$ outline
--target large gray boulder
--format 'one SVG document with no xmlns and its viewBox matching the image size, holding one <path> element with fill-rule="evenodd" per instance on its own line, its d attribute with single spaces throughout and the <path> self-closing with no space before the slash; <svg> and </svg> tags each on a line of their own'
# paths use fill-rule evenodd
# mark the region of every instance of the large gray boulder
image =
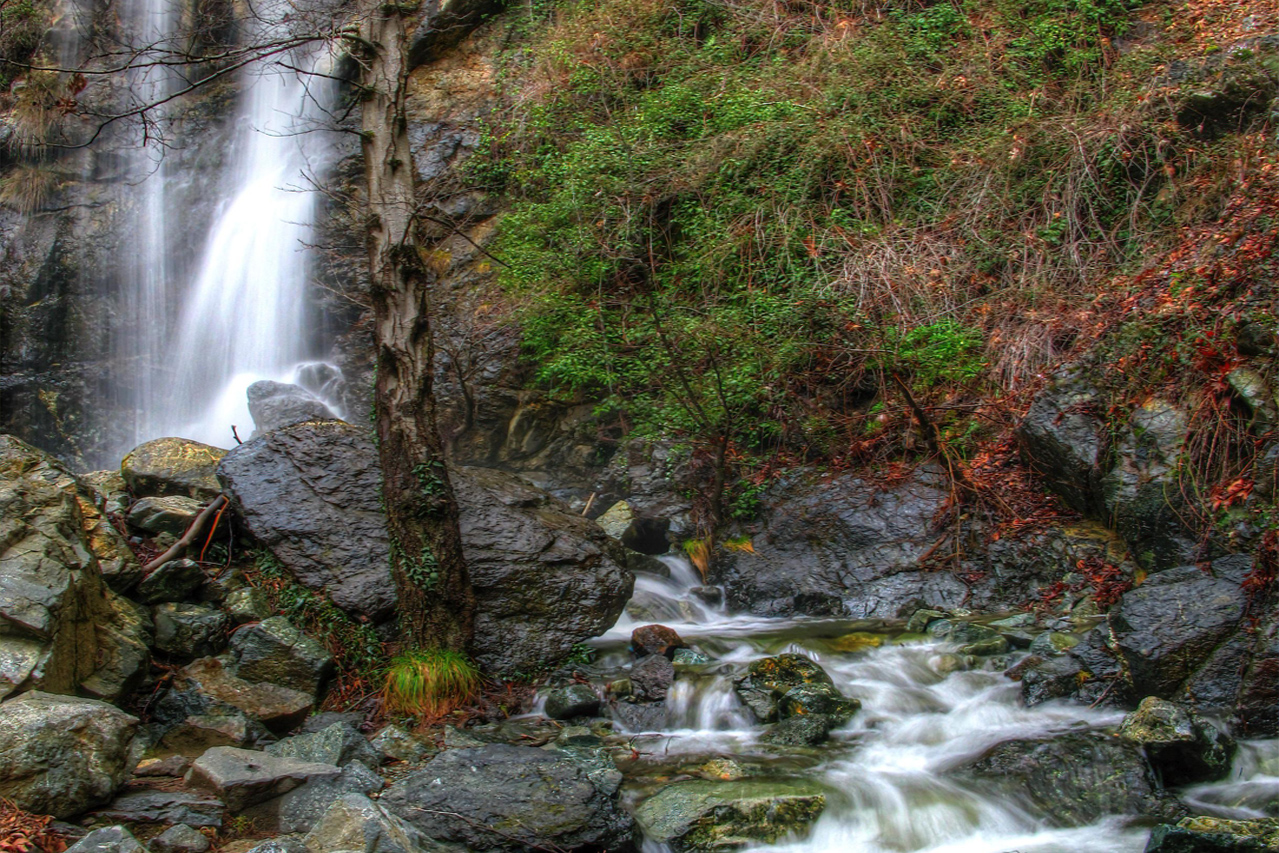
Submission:
<svg viewBox="0 0 1279 853">
<path fill-rule="evenodd" d="M 788 836 L 803 836 L 825 809 L 827 792 L 818 784 L 805 780 L 773 780 L 751 779 L 724 782 L 696 779 L 673 783 L 643 802 L 635 814 L 649 840 L 669 845 L 678 853 L 711 853 L 776 842 Z"/>
<path fill-rule="evenodd" d="M 102 529 L 88 533 L 82 507 L 89 494 L 61 464 L 48 455 L 9 436 L 0 436 L 0 698 L 22 689 L 37 688 L 56 693 L 71 693 L 98 668 L 99 626 L 107 622 L 109 612 L 103 580 L 91 537 L 110 539 Z"/>
<path fill-rule="evenodd" d="M 314 779 L 337 778 L 341 770 L 333 765 L 311 763 L 233 747 L 213 747 L 193 763 L 186 777 L 187 784 L 194 788 L 210 791 L 221 799 L 230 811 L 237 812 L 249 806 L 284 794 Z"/>
<path fill-rule="evenodd" d="M 475 658 L 486 668 L 495 672 L 526 671 L 567 657 L 574 644 L 603 632 L 615 622 L 632 590 L 633 580 L 617 547 L 595 524 L 567 510 L 562 504 L 510 475 L 481 469 L 459 469 L 450 473 L 460 506 L 463 544 L 477 601 Z M 289 425 L 233 449 L 218 472 L 253 535 L 268 546 L 300 583 L 326 593 L 343 610 L 379 624 L 394 618 L 395 594 L 388 570 L 389 550 L 384 518 L 378 499 L 381 478 L 375 449 L 366 431 L 336 420 Z"/>
<path fill-rule="evenodd" d="M 381 804 L 435 840 L 460 844 L 473 851 L 545 849 L 576 851 L 628 849 L 633 835 L 633 821 L 617 802 L 622 775 L 604 758 L 592 764 L 564 752 L 494 743 L 483 747 L 446 750 L 421 769 L 396 783 L 382 795 Z"/>
<path fill-rule="evenodd" d="M 333 419 L 335 414 L 320 400 L 302 386 L 267 380 L 261 380 L 250 385 L 247 390 L 248 407 L 255 426 L 253 437 L 264 434 L 280 427 L 304 421 Z"/>
<path fill-rule="evenodd" d="M 416 853 L 437 849 L 437 845 L 427 838 L 410 823 L 389 812 L 366 796 L 356 793 L 349 793 L 332 803 L 305 839 L 306 848 L 312 853 L 338 853 L 342 851 L 355 851 L 359 853 Z"/>
<path fill-rule="evenodd" d="M 1239 627 L 1248 603 L 1242 583 L 1251 567 L 1251 559 L 1234 555 L 1213 562 L 1208 573 L 1193 564 L 1152 575 L 1141 585 L 1127 592 L 1109 614 L 1109 626 L 1116 648 L 1123 660 L 1136 696 L 1154 696 L 1166 699 L 1178 698 Z M 1216 674 L 1230 682 L 1207 691 L 1233 698 L 1240 682 L 1237 665 L 1233 671 Z M 1194 694 L 1214 685 L 1205 683 Z M 1229 702 L 1224 710 L 1230 712 Z"/>
<path fill-rule="evenodd" d="M 104 702 L 32 691 L 0 704 L 0 795 L 29 811 L 65 819 L 108 801 L 128 778 L 130 746 L 139 720 Z"/>
<path fill-rule="evenodd" d="M 177 495 L 208 502 L 221 492 L 215 471 L 226 452 L 219 448 L 182 438 L 168 437 L 144 442 L 126 455 L 121 464 L 121 473 L 134 497 Z"/>
</svg>

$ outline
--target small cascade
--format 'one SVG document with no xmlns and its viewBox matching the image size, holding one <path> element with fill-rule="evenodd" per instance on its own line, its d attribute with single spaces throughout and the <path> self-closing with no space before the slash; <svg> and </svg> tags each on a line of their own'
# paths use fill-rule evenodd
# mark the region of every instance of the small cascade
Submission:
<svg viewBox="0 0 1279 853">
<path fill-rule="evenodd" d="M 664 612 L 681 617 L 665 624 L 710 658 L 710 663 L 682 666 L 665 699 L 665 726 L 643 729 L 664 716 L 642 716 L 639 729 L 614 721 L 641 757 L 627 770 L 632 801 L 636 803 L 706 762 L 728 759 L 759 777 L 801 778 L 820 782 L 829 791 L 826 809 L 805 838 L 750 848 L 798 853 L 1006 853 L 1140 853 L 1150 828 L 1116 815 L 1081 828 L 1057 828 L 1014 789 L 995 781 L 979 783 L 950 773 L 1000 742 L 1118 724 L 1122 714 L 1065 703 L 1023 707 L 1019 687 L 1002 674 L 1002 666 L 955 668 L 955 646 L 902 633 L 901 625 L 810 618 L 772 619 L 735 615 L 703 603 L 690 591 L 703 583 L 683 559 L 666 557 L 670 577 L 640 576 L 633 608 L 600 642 L 598 671 L 623 676 L 633 662 L 627 644 L 633 628 L 656 621 L 637 617 Z M 861 709 L 821 747 L 790 748 L 771 743 L 733 688 L 755 659 L 790 652 L 802 654 L 823 666 L 840 692 L 861 702 Z M 1191 789 L 1183 795 L 1200 813 L 1240 818 L 1272 814 L 1279 805 L 1279 744 L 1244 744 L 1230 781 Z M 834 641 L 842 636 L 865 639 L 849 651 Z M 667 853 L 668 847 L 646 840 L 645 853 Z"/>
</svg>

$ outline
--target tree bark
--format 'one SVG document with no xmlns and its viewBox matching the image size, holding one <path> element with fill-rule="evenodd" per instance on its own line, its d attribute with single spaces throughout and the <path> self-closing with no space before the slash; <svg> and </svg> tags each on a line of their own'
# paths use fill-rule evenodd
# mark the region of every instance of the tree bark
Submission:
<svg viewBox="0 0 1279 853">
<path fill-rule="evenodd" d="M 376 365 L 375 406 L 384 500 L 391 545 L 391 567 L 398 594 L 401 627 L 413 647 L 467 650 L 472 637 L 475 601 L 461 547 L 457 506 L 445 464 L 432 389 L 433 348 L 430 321 L 429 294 L 432 277 L 419 252 L 415 219 L 415 178 L 407 132 L 408 36 L 405 17 L 415 6 L 372 2 L 364 22 L 362 138 L 368 197 L 367 235 L 375 326 Z"/>
</svg>

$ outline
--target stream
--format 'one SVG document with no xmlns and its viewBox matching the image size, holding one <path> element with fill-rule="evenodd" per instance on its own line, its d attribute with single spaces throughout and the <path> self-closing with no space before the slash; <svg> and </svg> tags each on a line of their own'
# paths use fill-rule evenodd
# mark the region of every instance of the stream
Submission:
<svg viewBox="0 0 1279 853">
<path fill-rule="evenodd" d="M 1003 741 L 1120 723 L 1123 713 L 1062 702 L 1024 708 L 1018 685 L 1004 675 L 1001 659 L 989 660 L 987 670 L 956 667 L 955 645 L 904 633 L 901 623 L 800 618 L 774 619 L 728 614 L 689 593 L 702 582 L 685 560 L 665 556 L 671 578 L 637 574 L 636 595 L 650 615 L 670 616 L 659 620 L 624 617 L 595 644 L 601 655 L 594 669 L 607 677 L 624 676 L 631 660 L 629 645 L 632 629 L 656 621 L 675 629 L 687 644 L 711 658 L 711 663 L 679 666 L 667 699 L 666 722 L 661 731 L 629 731 L 637 758 L 624 768 L 629 807 L 710 760 L 730 758 L 749 776 L 799 778 L 819 782 L 829 790 L 826 808 L 806 838 L 759 848 L 780 851 L 858 851 L 862 853 L 1010 853 L 1130 853 L 1144 849 L 1151 825 L 1117 815 L 1080 828 L 1056 828 L 1010 785 L 984 787 L 946 773 Z M 863 708 L 821 747 L 784 747 L 760 741 L 764 730 L 734 692 L 733 682 L 753 660 L 783 653 L 800 653 L 821 664 L 843 694 L 860 700 Z M 1236 818 L 1275 815 L 1279 797 L 1279 742 L 1242 742 L 1230 779 L 1177 792 L 1194 813 Z M 647 840 L 644 853 L 670 850 L 668 846 Z"/>
</svg>

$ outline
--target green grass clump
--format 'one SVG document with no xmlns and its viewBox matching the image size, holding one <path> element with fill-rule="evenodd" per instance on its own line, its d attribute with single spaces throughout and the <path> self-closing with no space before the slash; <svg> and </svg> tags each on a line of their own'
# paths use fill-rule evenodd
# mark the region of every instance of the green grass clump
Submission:
<svg viewBox="0 0 1279 853">
<path fill-rule="evenodd" d="M 390 713 L 420 717 L 440 717 L 474 701 L 480 692 L 481 678 L 477 667 L 462 653 L 444 649 L 420 649 L 403 652 L 394 658 L 387 670 L 383 687 L 383 701 L 385 710 Z"/>
</svg>

